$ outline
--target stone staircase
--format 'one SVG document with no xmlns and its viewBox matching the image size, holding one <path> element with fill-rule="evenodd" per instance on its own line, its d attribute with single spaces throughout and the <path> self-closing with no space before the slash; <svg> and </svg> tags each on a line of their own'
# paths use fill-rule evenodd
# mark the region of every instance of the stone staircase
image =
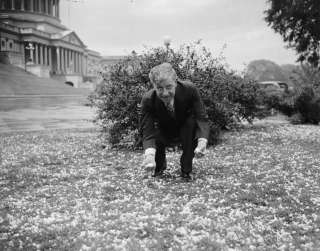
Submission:
<svg viewBox="0 0 320 251">
<path fill-rule="evenodd" d="M 27 72 L 22 69 L 11 65 L 0 63 L 0 96 L 9 96 L 32 95 L 76 95 L 87 96 L 90 92 L 90 90 L 85 88 L 75 88 L 68 85 L 62 82 L 53 79 L 43 78 L 38 77 L 32 74 Z"/>
</svg>

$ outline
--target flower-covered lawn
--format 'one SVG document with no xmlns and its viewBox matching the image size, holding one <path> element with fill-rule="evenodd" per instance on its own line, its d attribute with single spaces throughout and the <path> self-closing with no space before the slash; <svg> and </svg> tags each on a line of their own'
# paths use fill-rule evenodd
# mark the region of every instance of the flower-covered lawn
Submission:
<svg viewBox="0 0 320 251">
<path fill-rule="evenodd" d="M 140 167 L 143 152 L 119 151 L 101 147 L 99 133 L 94 130 L 61 130 L 0 135 L 1 156 L 0 181 L 0 250 L 170 250 L 320 250 L 320 126 L 281 124 L 249 125 L 243 129 L 224 134 L 219 145 L 209 148 L 206 157 L 195 161 L 194 168 L 196 177 L 194 181 L 188 182 L 179 179 L 179 152 L 170 152 L 168 156 L 169 168 L 164 178 L 153 178 Z"/>
</svg>

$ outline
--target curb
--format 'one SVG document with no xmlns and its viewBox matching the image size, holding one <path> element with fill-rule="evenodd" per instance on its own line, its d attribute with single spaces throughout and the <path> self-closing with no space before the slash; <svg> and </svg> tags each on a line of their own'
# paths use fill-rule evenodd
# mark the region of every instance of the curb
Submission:
<svg viewBox="0 0 320 251">
<path fill-rule="evenodd" d="M 0 98 L 35 98 L 40 97 L 38 98 L 45 97 L 86 97 L 89 95 L 80 95 L 82 94 L 76 95 L 75 94 L 69 95 L 59 95 L 61 94 L 56 95 L 52 94 L 53 95 L 43 95 L 39 94 L 41 95 L 33 94 L 27 94 L 25 95 L 0 95 Z"/>
</svg>

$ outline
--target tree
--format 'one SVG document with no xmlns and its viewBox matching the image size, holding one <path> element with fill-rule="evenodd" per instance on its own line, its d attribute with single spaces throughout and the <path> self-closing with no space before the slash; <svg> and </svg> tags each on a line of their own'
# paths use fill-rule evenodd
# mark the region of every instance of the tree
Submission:
<svg viewBox="0 0 320 251">
<path fill-rule="evenodd" d="M 270 4 L 270 8 L 265 11 L 266 16 L 265 19 L 269 26 L 271 26 L 274 30 L 282 35 L 284 41 L 288 43 L 289 48 L 294 48 L 299 56 L 297 61 L 302 62 L 307 62 L 316 67 L 320 67 L 320 0 L 267 0 Z"/>
</svg>

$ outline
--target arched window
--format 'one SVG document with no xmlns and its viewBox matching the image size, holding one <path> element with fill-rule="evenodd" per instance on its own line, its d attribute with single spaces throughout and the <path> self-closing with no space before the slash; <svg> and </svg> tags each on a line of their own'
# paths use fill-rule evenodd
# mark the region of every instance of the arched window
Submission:
<svg viewBox="0 0 320 251">
<path fill-rule="evenodd" d="M 6 50 L 6 42 L 3 40 L 1 40 L 1 49 L 2 51 Z"/>
</svg>

